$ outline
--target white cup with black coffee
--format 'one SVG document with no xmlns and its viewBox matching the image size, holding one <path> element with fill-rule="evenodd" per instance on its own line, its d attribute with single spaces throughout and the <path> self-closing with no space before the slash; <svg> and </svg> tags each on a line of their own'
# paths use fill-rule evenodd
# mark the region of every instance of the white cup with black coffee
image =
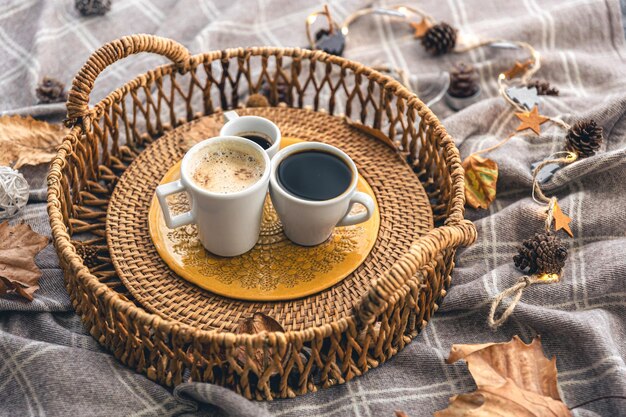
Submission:
<svg viewBox="0 0 626 417">
<path fill-rule="evenodd" d="M 358 224 L 366 221 L 373 215 L 375 207 L 374 201 L 367 193 L 357 192 L 358 172 L 355 164 L 349 156 L 337 148 L 326 144 L 314 142 L 303 142 L 286 147 L 272 158 L 270 180 L 270 193 L 271 199 L 283 225 L 284 233 L 292 242 L 305 246 L 311 246 L 321 244 L 329 238 L 336 226 L 346 226 Z M 365 211 L 351 213 L 352 206 L 358 203 L 365 207 Z"/>
<path fill-rule="evenodd" d="M 223 114 L 226 121 L 220 132 L 220 136 L 238 136 L 249 140 L 261 146 L 268 154 L 271 159 L 277 153 L 280 147 L 281 133 L 278 127 L 268 119 L 257 116 L 240 116 L 234 111 L 228 111 Z"/>
<path fill-rule="evenodd" d="M 240 255 L 252 249 L 257 242 L 260 230 L 264 202 L 267 194 L 271 166 L 268 154 L 257 144 L 247 139 L 234 136 L 222 136 L 205 140 L 193 146 L 185 155 L 181 164 L 181 179 L 176 181 L 158 186 L 156 192 L 167 226 L 172 229 L 193 223 L 197 224 L 199 237 L 203 246 L 209 251 L 217 255 L 227 257 Z M 190 199 L 191 210 L 182 214 L 172 215 L 167 204 L 167 196 L 186 191 Z"/>
</svg>

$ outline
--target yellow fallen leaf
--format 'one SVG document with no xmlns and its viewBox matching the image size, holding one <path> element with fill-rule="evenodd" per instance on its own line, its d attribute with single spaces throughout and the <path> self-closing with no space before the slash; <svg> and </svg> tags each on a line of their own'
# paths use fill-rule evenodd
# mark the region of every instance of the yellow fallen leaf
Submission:
<svg viewBox="0 0 626 417">
<path fill-rule="evenodd" d="M 465 159 L 462 163 L 465 173 L 465 188 L 466 204 L 474 208 L 481 208 L 486 209 L 496 199 L 496 186 L 498 175 L 498 166 L 496 162 L 487 158 L 482 157 L 479 155 L 472 154 Z"/>
<path fill-rule="evenodd" d="M 36 120 L 30 117 L 15 116 L 0 116 L 0 165 L 11 166 L 16 170 L 25 165 L 37 165 L 50 162 L 56 156 L 56 151 L 67 131 L 64 126 Z"/>
<path fill-rule="evenodd" d="M 478 417 L 499 416 L 524 417 L 571 417 L 571 412 L 561 400 L 557 387 L 557 379 L 556 358 L 549 360 L 544 356 L 539 338 L 534 339 L 528 346 L 516 336 L 510 342 L 473 345 L 453 345 L 447 363 L 453 363 L 461 359 L 465 360 L 478 388 L 475 392 L 451 396 L 448 408 L 435 413 L 434 417 L 451 417 L 474 416 Z"/>
</svg>

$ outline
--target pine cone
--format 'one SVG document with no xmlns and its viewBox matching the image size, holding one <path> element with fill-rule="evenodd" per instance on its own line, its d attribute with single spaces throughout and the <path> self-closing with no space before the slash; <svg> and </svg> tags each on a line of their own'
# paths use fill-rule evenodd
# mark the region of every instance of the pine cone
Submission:
<svg viewBox="0 0 626 417">
<path fill-rule="evenodd" d="M 320 49 L 329 54 L 341 56 L 344 50 L 345 44 L 345 37 L 340 30 L 335 30 L 331 33 L 325 29 L 321 29 L 315 33 L 315 43 L 316 49 Z"/>
<path fill-rule="evenodd" d="M 532 80 L 527 84 L 527 88 L 535 87 L 537 90 L 537 94 L 540 95 L 558 96 L 560 91 L 556 88 L 551 86 L 549 82 L 542 80 Z"/>
<path fill-rule="evenodd" d="M 39 84 L 35 91 L 39 102 L 44 104 L 60 102 L 63 102 L 67 100 L 67 94 L 64 89 L 65 85 L 61 82 L 53 78 L 48 77 L 44 77 L 43 81 Z"/>
<path fill-rule="evenodd" d="M 564 266 L 567 255 L 567 248 L 562 244 L 561 240 L 550 232 L 538 233 L 531 238 L 524 241 L 521 247 L 518 248 L 519 253 L 514 256 L 514 260 L 515 266 L 522 270 L 528 268 L 528 273 L 532 274 L 539 273 L 554 273 L 558 274 Z"/>
<path fill-rule="evenodd" d="M 450 52 L 455 47 L 457 34 L 455 29 L 444 21 L 429 28 L 422 39 L 422 45 L 427 51 L 433 55 L 441 55 Z"/>
<path fill-rule="evenodd" d="M 460 62 L 455 65 L 450 74 L 450 85 L 448 89 L 448 92 L 451 96 L 459 98 L 464 98 L 472 96 L 478 91 L 479 87 L 476 82 L 477 78 L 476 70 L 470 65 Z"/>
<path fill-rule="evenodd" d="M 84 264 L 89 268 L 93 268 L 99 264 L 98 255 L 98 249 L 91 245 L 86 244 L 81 241 L 73 241 L 77 253 L 83 260 Z"/>
<path fill-rule="evenodd" d="M 589 120 L 587 121 L 579 121 L 570 128 L 566 137 L 567 141 L 566 148 L 569 151 L 577 153 L 578 156 L 583 158 L 593 156 L 600 146 L 602 142 L 602 135 L 603 129 L 596 124 L 594 120 Z"/>
<path fill-rule="evenodd" d="M 265 81 L 263 83 L 260 92 L 262 95 L 266 97 L 271 105 L 276 105 L 281 102 L 291 105 L 290 100 L 289 94 L 288 94 L 290 86 L 288 82 L 281 77 L 275 81 L 276 85 L 276 95 L 277 96 L 273 97 L 273 92 L 269 82 Z"/>
<path fill-rule="evenodd" d="M 110 10 L 111 6 L 111 0 L 75 0 L 75 7 L 83 16 L 102 15 L 106 14 Z"/>
<path fill-rule="evenodd" d="M 267 98 L 263 95 L 259 93 L 256 93 L 249 96 L 246 103 L 246 107 L 251 107 L 255 108 L 262 107 L 269 107 L 269 102 Z"/>
</svg>

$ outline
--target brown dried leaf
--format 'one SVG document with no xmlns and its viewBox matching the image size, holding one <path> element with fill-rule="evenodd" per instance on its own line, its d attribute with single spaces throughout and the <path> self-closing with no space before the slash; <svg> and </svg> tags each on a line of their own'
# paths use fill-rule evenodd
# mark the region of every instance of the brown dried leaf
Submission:
<svg viewBox="0 0 626 417">
<path fill-rule="evenodd" d="M 465 188 L 466 204 L 474 208 L 481 208 L 486 209 L 496 199 L 496 187 L 498 175 L 498 166 L 496 162 L 487 158 L 484 158 L 479 155 L 471 154 L 462 163 L 465 173 Z"/>
<path fill-rule="evenodd" d="M 450 398 L 450 404 L 447 409 L 436 412 L 435 417 L 487 416 L 562 417 L 571 416 L 569 409 L 561 400 L 557 388 L 557 379 L 556 358 L 549 360 L 544 356 L 539 338 L 527 345 L 516 336 L 510 342 L 473 345 L 453 345 L 447 363 L 453 363 L 461 359 L 465 360 L 478 388 L 472 393 L 456 395 Z"/>
<path fill-rule="evenodd" d="M 0 224 L 0 295 L 6 294 L 10 292 L 15 293 L 30 301 L 33 299 L 32 294 L 39 288 L 38 283 L 41 272 L 34 262 L 34 258 L 41 250 L 47 246 L 49 239 L 33 231 L 29 225 L 21 224 L 12 226 L 6 221 Z"/>
<path fill-rule="evenodd" d="M 241 319 L 235 332 L 237 334 L 257 334 L 265 332 L 284 332 L 284 328 L 274 319 L 262 313 L 256 312 L 252 317 Z M 267 364 L 266 358 L 263 349 L 258 348 L 254 353 L 256 364 L 259 369 L 265 368 Z M 246 350 L 244 346 L 238 346 L 236 353 L 236 357 L 240 364 L 244 365 L 246 362 Z M 268 351 L 268 356 L 273 355 L 273 349 L 269 348 Z"/>
<path fill-rule="evenodd" d="M 63 126 L 36 120 L 30 117 L 15 116 L 0 116 L 0 165 L 11 166 L 16 169 L 26 165 L 36 165 L 49 162 L 56 156 L 56 151 L 67 131 Z"/>
<path fill-rule="evenodd" d="M 364 133 L 367 135 L 379 140 L 390 147 L 394 150 L 398 150 L 396 144 L 386 135 L 382 131 L 360 123 L 352 120 L 347 117 L 344 117 L 344 121 L 351 127 Z"/>
<path fill-rule="evenodd" d="M 240 334 L 257 334 L 265 331 L 270 332 L 284 332 L 283 327 L 274 319 L 262 313 L 257 312 L 251 317 L 242 319 L 239 323 L 235 333 Z"/>
<path fill-rule="evenodd" d="M 194 145 L 203 140 L 217 136 L 219 136 L 219 133 L 223 125 L 222 121 L 215 117 L 205 117 L 192 124 L 188 123 L 176 129 L 177 134 L 179 138 L 179 146 L 185 151 L 189 150 Z"/>
</svg>

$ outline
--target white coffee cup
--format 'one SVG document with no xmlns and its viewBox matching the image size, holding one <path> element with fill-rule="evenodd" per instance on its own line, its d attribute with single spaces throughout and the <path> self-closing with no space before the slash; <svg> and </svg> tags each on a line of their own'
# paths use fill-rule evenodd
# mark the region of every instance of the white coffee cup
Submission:
<svg viewBox="0 0 626 417">
<path fill-rule="evenodd" d="M 269 156 L 260 146 L 249 140 L 233 136 L 221 136 L 205 140 L 193 146 L 183 158 L 181 166 L 181 179 L 176 181 L 158 186 L 156 192 L 164 217 L 166 225 L 171 229 L 194 223 L 198 226 L 199 237 L 203 246 L 209 251 L 217 255 L 227 257 L 240 255 L 253 248 L 258 240 L 264 203 L 267 193 L 271 166 Z M 212 147 L 225 147 L 252 155 L 264 164 L 263 173 L 259 180 L 243 190 L 229 193 L 212 192 L 200 187 L 192 178 L 194 169 L 201 155 Z M 168 195 L 187 191 L 190 199 L 191 211 L 172 216 L 165 200 Z"/>
<path fill-rule="evenodd" d="M 358 224 L 366 221 L 373 215 L 375 208 L 374 200 L 368 194 L 356 191 L 358 179 L 358 172 L 355 164 L 349 156 L 342 151 L 332 146 L 316 142 L 302 142 L 287 147 L 278 152 L 272 159 L 272 165 L 270 177 L 270 194 L 273 205 L 277 212 L 282 223 L 285 235 L 293 242 L 305 246 L 317 245 L 327 240 L 331 235 L 335 226 L 348 226 Z M 352 174 L 351 181 L 347 189 L 340 195 L 334 198 L 320 201 L 304 199 L 290 193 L 282 186 L 278 177 L 278 168 L 282 161 L 294 153 L 312 150 L 318 150 L 338 156 L 350 169 Z M 356 202 L 363 205 L 367 211 L 354 214 L 349 213 Z"/>
<path fill-rule="evenodd" d="M 265 138 L 270 142 L 271 146 L 265 150 L 271 158 L 277 153 L 280 147 L 281 133 L 278 127 L 272 122 L 265 118 L 257 116 L 240 116 L 234 111 L 228 111 L 223 114 L 226 121 L 220 132 L 220 136 L 242 136 L 256 133 Z"/>
</svg>

